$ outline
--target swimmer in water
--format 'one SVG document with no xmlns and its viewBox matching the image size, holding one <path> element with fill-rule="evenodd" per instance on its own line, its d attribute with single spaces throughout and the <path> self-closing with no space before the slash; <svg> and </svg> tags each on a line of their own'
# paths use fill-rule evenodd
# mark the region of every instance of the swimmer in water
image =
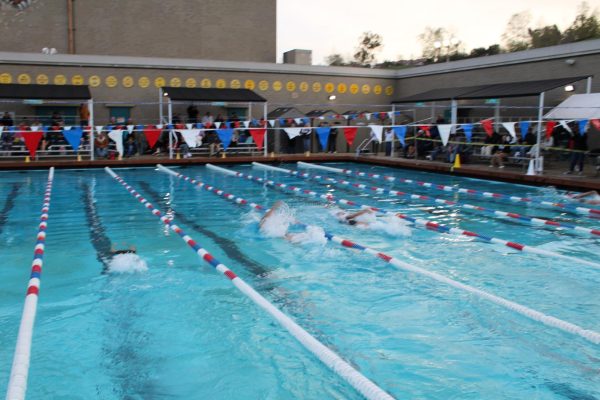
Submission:
<svg viewBox="0 0 600 400">
<path fill-rule="evenodd" d="M 116 249 L 113 244 L 111 247 L 111 255 L 114 256 L 121 254 L 136 254 L 136 250 L 135 246 L 131 245 L 128 248 L 124 249 Z"/>
<path fill-rule="evenodd" d="M 355 225 L 368 226 L 371 224 L 364 220 L 358 220 L 358 218 L 362 216 L 366 216 L 374 214 L 374 211 L 367 209 L 362 210 L 354 213 L 350 213 L 343 211 L 338 211 L 335 215 L 338 219 L 340 223 L 345 223 L 351 225 Z"/>
<path fill-rule="evenodd" d="M 573 193 L 567 194 L 567 196 L 574 200 L 576 200 L 582 203 L 596 205 L 600 205 L 600 194 L 596 191 L 592 190 L 587 192 L 575 194 Z"/>
</svg>

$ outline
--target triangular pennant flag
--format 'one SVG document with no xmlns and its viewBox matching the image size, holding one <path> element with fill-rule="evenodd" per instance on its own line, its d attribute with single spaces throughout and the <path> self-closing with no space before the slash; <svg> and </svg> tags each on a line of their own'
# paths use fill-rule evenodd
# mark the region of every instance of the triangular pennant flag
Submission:
<svg viewBox="0 0 600 400">
<path fill-rule="evenodd" d="M 386 119 L 388 115 L 386 112 L 380 112 L 379 115 L 379 117 L 382 121 Z"/>
<path fill-rule="evenodd" d="M 446 146 L 448 142 L 449 136 L 452 128 L 452 124 L 439 124 L 437 126 L 440 137 L 444 146 Z"/>
<path fill-rule="evenodd" d="M 391 111 L 387 113 L 389 118 L 391 119 L 394 115 L 394 113 L 395 112 Z"/>
<path fill-rule="evenodd" d="M 164 126 L 163 124 L 157 124 L 156 127 L 157 128 L 162 130 Z"/>
<path fill-rule="evenodd" d="M 383 140 L 382 136 L 383 134 L 383 126 L 379 125 L 371 125 L 369 126 L 371 129 L 372 133 L 372 137 L 374 137 L 380 144 Z"/>
<path fill-rule="evenodd" d="M 508 132 L 510 136 L 514 139 L 516 139 L 515 122 L 503 122 L 502 125 Z"/>
<path fill-rule="evenodd" d="M 192 129 L 193 127 L 193 123 L 187 123 L 185 124 L 187 129 Z"/>
<path fill-rule="evenodd" d="M 250 122 L 251 121 L 243 121 L 244 128 L 248 129 Z"/>
<path fill-rule="evenodd" d="M 139 125 L 135 126 L 135 130 L 139 131 L 143 131 L 144 129 L 144 125 L 138 124 Z"/>
<path fill-rule="evenodd" d="M 343 115 L 343 118 L 347 120 L 348 120 L 350 116 L 348 115 Z"/>
<path fill-rule="evenodd" d="M 331 128 L 329 127 L 319 127 L 315 129 L 321 145 L 322 150 L 324 151 L 326 150 Z"/>
<path fill-rule="evenodd" d="M 419 129 L 425 132 L 426 136 L 429 137 L 431 136 L 431 132 L 430 131 L 431 127 L 427 125 L 421 125 L 423 126 L 419 126 Z"/>
<path fill-rule="evenodd" d="M 599 130 L 600 130 L 600 120 L 598 119 L 591 119 L 590 122 L 594 128 L 594 129 Z"/>
<path fill-rule="evenodd" d="M 63 126 L 63 130 L 69 130 L 73 127 L 71 126 L 65 126 L 67 125 Z"/>
<path fill-rule="evenodd" d="M 530 123 L 529 121 L 523 121 L 519 122 L 519 128 L 521 135 L 522 140 L 525 140 L 527 134 L 528 134 Z"/>
<path fill-rule="evenodd" d="M 216 129 L 219 129 L 222 123 L 220 122 L 214 122 L 214 126 L 215 124 Z"/>
<path fill-rule="evenodd" d="M 153 148 L 158 140 L 161 134 L 162 130 L 158 128 L 145 128 L 143 131 L 147 141 L 150 148 Z"/>
<path fill-rule="evenodd" d="M 42 127 L 39 125 L 33 125 L 30 127 L 31 131 L 35 131 L 33 132 L 39 131 Z"/>
<path fill-rule="evenodd" d="M 471 142 L 473 127 L 473 125 L 471 124 L 465 124 L 461 125 L 465 135 L 467 142 Z"/>
<path fill-rule="evenodd" d="M 220 139 L 222 143 L 224 149 L 227 149 L 231 142 L 231 141 L 233 134 L 233 129 L 218 129 L 217 132 L 218 136 Z"/>
<path fill-rule="evenodd" d="M 279 124 L 281 128 L 284 124 L 285 126 L 286 121 L 285 118 L 279 118 Z"/>
<path fill-rule="evenodd" d="M 264 137 L 266 133 L 266 128 L 254 128 L 256 129 L 251 129 L 249 130 L 253 140 L 259 150 L 263 149 Z"/>
<path fill-rule="evenodd" d="M 299 125 L 303 123 L 303 122 L 302 118 L 295 118 L 294 120 L 297 125 Z"/>
<path fill-rule="evenodd" d="M 77 152 L 81 142 L 81 140 L 83 133 L 82 128 L 78 127 L 74 127 L 69 130 L 63 130 L 63 135 L 66 140 L 71 146 L 75 152 Z"/>
<path fill-rule="evenodd" d="M 123 131 L 119 129 L 115 129 L 117 130 L 111 130 L 108 134 L 109 138 L 113 140 L 114 141 L 116 145 L 117 151 L 122 157 L 123 153 Z"/>
<path fill-rule="evenodd" d="M 371 113 L 367 113 L 366 115 L 365 113 L 365 118 L 368 120 L 372 119 L 371 118 Z"/>
<path fill-rule="evenodd" d="M 3 132 L 4 126 L 2 125 L 0 125 L 0 139 L 1 137 Z"/>
<path fill-rule="evenodd" d="M 584 120 L 579 120 L 578 124 L 579 128 L 579 132 L 581 136 L 582 135 L 584 134 L 589 121 L 586 119 L 582 119 Z"/>
<path fill-rule="evenodd" d="M 302 123 L 303 121 L 304 125 L 310 124 L 310 118 L 306 117 L 305 117 L 303 118 L 302 119 Z"/>
<path fill-rule="evenodd" d="M 356 136 L 358 128 L 356 127 L 346 127 L 348 128 L 343 128 L 344 135 L 347 143 L 351 146 Z"/>
<path fill-rule="evenodd" d="M 303 129 L 298 127 L 297 127 L 294 127 L 290 128 L 284 128 L 284 130 L 287 134 L 290 139 L 292 139 L 298 136 L 299 136 L 300 132 Z"/>
<path fill-rule="evenodd" d="M 196 139 L 201 130 L 197 129 L 181 129 L 183 130 L 179 130 L 185 142 L 188 146 L 189 148 L 193 148 L 197 147 L 197 143 Z M 188 124 L 191 125 L 193 124 Z"/>
<path fill-rule="evenodd" d="M 129 134 L 131 134 L 133 131 L 135 127 L 135 125 L 127 125 L 127 129 Z"/>
<path fill-rule="evenodd" d="M 95 127 L 97 134 L 100 134 L 102 132 L 103 128 L 103 126 L 95 126 Z"/>
<path fill-rule="evenodd" d="M 273 118 L 272 120 L 268 120 L 269 125 L 272 127 L 274 127 L 275 121 Z"/>
<path fill-rule="evenodd" d="M 227 122 L 224 122 L 227 129 L 231 129 L 232 125 L 230 121 L 225 121 Z"/>
<path fill-rule="evenodd" d="M 41 131 L 35 132 L 23 132 L 23 137 L 27 148 L 29 152 L 32 159 L 34 158 L 40 141 L 43 135 Z"/>
<path fill-rule="evenodd" d="M 572 134 L 573 133 L 572 130 L 568 124 L 567 121 L 563 120 L 561 120 L 560 123 L 561 126 L 568 132 Z"/>
<path fill-rule="evenodd" d="M 546 124 L 546 138 L 550 138 L 552 136 L 552 132 L 557 123 L 555 122 L 557 121 L 548 121 Z"/>
<path fill-rule="evenodd" d="M 404 148 L 405 144 L 405 139 L 407 128 L 406 126 L 395 126 L 397 127 L 393 127 L 393 130 L 398 139 Z"/>
<path fill-rule="evenodd" d="M 481 120 L 480 122 L 484 130 L 488 136 L 492 136 L 494 132 L 492 119 Z"/>
</svg>

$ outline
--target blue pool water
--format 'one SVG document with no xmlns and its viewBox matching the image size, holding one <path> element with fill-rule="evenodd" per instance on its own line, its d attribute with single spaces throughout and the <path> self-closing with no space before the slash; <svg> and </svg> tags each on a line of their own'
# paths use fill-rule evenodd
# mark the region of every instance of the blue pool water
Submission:
<svg viewBox="0 0 600 400">
<path fill-rule="evenodd" d="M 360 395 L 295 341 L 285 330 L 234 288 L 228 280 L 200 260 L 189 247 L 102 170 L 57 170 L 53 188 L 38 312 L 34 333 L 28 393 L 28 399 L 360 399 Z M 304 328 L 396 398 L 441 399 L 600 399 L 600 346 L 529 319 L 474 296 L 416 274 L 402 271 L 376 258 L 332 244 L 293 243 L 263 236 L 258 230 L 258 214 L 152 168 L 114 170 L 159 209 L 170 214 L 188 234 Z M 300 220 L 419 266 L 589 329 L 600 332 L 600 270 L 572 262 L 513 251 L 508 248 L 416 228 L 409 230 L 363 229 L 339 224 L 320 200 L 296 196 L 200 167 L 177 168 L 177 171 L 267 207 L 283 199 Z M 6 391 L 48 171 L 1 173 L 0 184 L 0 391 Z M 455 207 L 426 205 L 321 184 L 242 165 L 232 169 L 360 202 L 589 260 L 600 262 L 600 239 L 496 219 Z M 332 164 L 338 167 L 542 199 L 559 200 L 556 190 L 362 165 Z M 600 221 L 525 205 L 511 204 L 380 181 L 375 185 L 598 228 Z M 135 245 L 148 271 L 133 273 L 111 272 L 106 265 L 111 242 L 119 247 Z M 348 176 L 351 181 L 370 182 Z"/>
</svg>

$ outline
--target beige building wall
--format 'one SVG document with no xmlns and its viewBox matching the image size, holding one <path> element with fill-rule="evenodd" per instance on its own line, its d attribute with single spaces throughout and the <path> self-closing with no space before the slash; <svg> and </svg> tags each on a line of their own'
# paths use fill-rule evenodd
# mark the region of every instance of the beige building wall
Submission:
<svg viewBox="0 0 600 400">
<path fill-rule="evenodd" d="M 114 55 L 267 62 L 276 62 L 276 0 L 173 0 L 73 0 L 74 36 L 75 54 Z M 0 8 L 0 51 L 25 52 L 39 53 L 43 47 L 56 48 L 60 54 L 68 54 L 68 35 L 67 0 L 37 0 L 28 8 L 21 12 L 2 2 Z"/>
</svg>

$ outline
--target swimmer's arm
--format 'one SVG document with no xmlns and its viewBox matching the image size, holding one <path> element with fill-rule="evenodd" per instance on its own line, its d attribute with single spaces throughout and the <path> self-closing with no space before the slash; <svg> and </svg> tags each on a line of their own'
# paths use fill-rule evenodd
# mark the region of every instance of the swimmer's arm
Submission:
<svg viewBox="0 0 600 400">
<path fill-rule="evenodd" d="M 263 226 L 265 222 L 276 210 L 280 208 L 282 203 L 281 201 L 277 201 L 265 214 L 261 219 L 259 223 L 259 226 Z"/>
<path fill-rule="evenodd" d="M 369 209 L 365 209 L 346 216 L 346 220 L 354 219 L 357 217 L 367 213 L 371 213 L 372 211 Z"/>
<path fill-rule="evenodd" d="M 593 196 L 597 196 L 598 194 L 597 192 L 592 190 L 584 193 L 580 193 L 576 195 L 572 196 L 572 198 L 577 199 Z"/>
</svg>

